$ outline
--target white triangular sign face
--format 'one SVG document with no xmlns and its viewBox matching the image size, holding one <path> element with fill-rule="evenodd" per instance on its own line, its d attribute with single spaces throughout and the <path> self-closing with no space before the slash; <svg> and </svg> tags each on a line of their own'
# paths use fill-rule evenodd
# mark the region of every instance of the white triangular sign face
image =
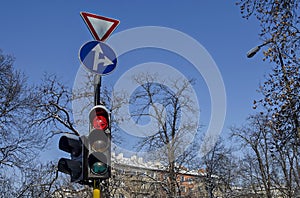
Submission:
<svg viewBox="0 0 300 198">
<path fill-rule="evenodd" d="M 101 41 L 105 41 L 114 30 L 120 22 L 119 20 L 114 19 L 89 13 L 83 12 L 80 13 L 88 28 L 95 39 L 96 40 Z"/>
</svg>

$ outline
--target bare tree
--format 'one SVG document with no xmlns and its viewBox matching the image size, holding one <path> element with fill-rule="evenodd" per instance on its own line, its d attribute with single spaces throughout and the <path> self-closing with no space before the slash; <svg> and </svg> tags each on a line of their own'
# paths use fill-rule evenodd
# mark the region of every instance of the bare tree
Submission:
<svg viewBox="0 0 300 198">
<path fill-rule="evenodd" d="M 272 71 L 260 88 L 264 98 L 258 101 L 260 103 L 267 108 L 268 111 L 273 113 L 273 124 L 277 130 L 285 131 L 283 138 L 293 138 L 298 145 L 300 136 L 299 112 L 299 86 L 300 88 L 299 79 L 300 79 L 299 72 L 300 60 L 299 56 L 300 52 L 300 46 L 299 42 L 300 36 L 300 19 L 299 21 L 300 6 L 298 0 L 287 1 L 267 0 L 269 1 L 257 0 L 240 0 L 239 3 L 243 17 L 248 18 L 253 15 L 258 19 L 261 27 L 260 38 L 265 42 L 261 46 L 267 45 L 269 47 L 264 52 L 265 60 L 269 60 L 273 66 Z"/>
<path fill-rule="evenodd" d="M 267 0 L 269 1 L 257 0 L 240 0 L 238 4 L 244 17 L 248 19 L 249 17 L 254 16 L 258 19 L 261 29 L 259 36 L 264 42 L 258 49 L 263 46 L 268 46 L 264 53 L 264 60 L 268 60 L 273 69 L 266 78 L 265 82 L 261 85 L 259 90 L 262 94 L 262 99 L 254 101 L 254 108 L 258 108 L 261 114 L 265 114 L 264 129 L 269 133 L 266 142 L 265 156 L 274 161 L 273 166 L 274 172 L 266 172 L 266 174 L 272 174 L 271 176 L 267 175 L 278 188 L 276 189 L 286 196 L 291 197 L 295 196 L 296 190 L 299 186 L 300 167 L 299 158 L 300 130 L 300 125 L 299 121 L 300 115 L 300 103 L 299 94 L 300 89 L 299 78 L 300 80 L 299 72 L 300 60 L 299 56 L 300 20 L 299 21 L 300 6 L 298 0 L 287 1 Z M 258 141 L 263 140 L 260 136 Z"/>
<path fill-rule="evenodd" d="M 38 86 L 31 86 L 27 83 L 25 75 L 13 68 L 14 60 L 13 56 L 5 55 L 0 52 L 0 136 L 1 140 L 0 147 L 0 165 L 1 171 L 0 178 L 2 186 L 0 193 L 1 197 L 30 197 L 46 197 L 45 193 L 50 192 L 47 188 L 52 188 L 48 171 L 53 170 L 51 164 L 44 166 L 34 164 L 39 164 L 38 159 L 39 154 L 47 145 L 48 140 L 51 136 L 41 124 L 36 120 L 40 119 L 37 109 L 43 99 Z M 37 188 L 44 189 L 37 191 Z M 38 175 L 40 173 L 40 179 Z"/>
<path fill-rule="evenodd" d="M 71 106 L 72 96 L 72 90 L 68 87 L 62 82 L 58 78 L 57 76 L 53 75 L 45 75 L 41 85 L 38 88 L 38 94 L 40 95 L 40 99 L 39 103 L 35 107 L 35 122 L 40 125 L 44 127 L 48 134 L 51 134 L 51 136 L 59 134 L 66 133 L 77 135 L 80 135 L 75 126 L 72 114 Z"/>
<path fill-rule="evenodd" d="M 45 146 L 47 138 L 37 130 L 32 119 L 32 115 L 34 114 L 34 108 L 40 98 L 34 93 L 35 87 L 27 85 L 25 76 L 13 68 L 14 59 L 11 56 L 3 55 L 0 50 L 0 123 L 0 135 L 1 139 L 0 148 L 0 166 L 3 167 L 7 166 L 12 167 L 22 167 L 27 165 L 29 161 L 35 157 L 37 151 Z"/>
<path fill-rule="evenodd" d="M 278 135 L 276 129 L 275 131 L 268 115 L 259 115 L 250 117 L 249 126 L 240 128 L 233 129 L 233 135 L 238 138 L 246 153 L 243 159 L 243 163 L 240 169 L 241 176 L 244 177 L 244 182 L 249 184 L 252 188 L 257 194 L 265 194 L 266 197 L 280 197 L 278 196 L 294 197 L 297 189 L 299 188 L 299 173 L 297 168 L 299 164 L 298 158 L 299 154 L 299 147 L 295 150 L 294 146 L 288 143 L 282 143 L 277 137 Z"/>
<path fill-rule="evenodd" d="M 256 117 L 252 117 L 252 121 L 249 126 L 241 129 L 233 129 L 233 136 L 237 136 L 239 141 L 242 140 L 242 145 L 245 150 L 250 149 L 253 154 L 253 158 L 256 161 L 250 160 L 246 160 L 249 159 L 249 155 L 245 155 L 246 159 L 245 161 L 249 162 L 248 166 L 252 168 L 247 171 L 253 171 L 248 173 L 251 177 L 255 177 L 251 186 L 254 186 L 254 191 L 258 192 L 257 188 L 261 189 L 258 191 L 265 191 L 266 197 L 270 198 L 273 197 L 272 190 L 274 186 L 271 178 L 272 176 L 272 169 L 273 171 L 272 165 L 273 165 L 270 153 L 270 145 L 269 141 L 270 137 L 270 131 L 266 124 L 266 120 L 264 116 L 258 116 Z"/>
<path fill-rule="evenodd" d="M 186 148 L 190 144 L 192 145 L 193 132 L 197 131 L 198 127 L 196 119 L 191 117 L 194 112 L 199 111 L 190 96 L 192 91 L 190 85 L 194 82 L 181 79 L 172 79 L 171 81 L 172 87 L 168 87 L 162 84 L 156 83 L 157 81 L 156 77 L 147 74 L 137 74 L 133 80 L 140 86 L 133 95 L 130 100 L 130 104 L 134 106 L 130 115 L 136 120 L 137 123 L 141 123 L 145 122 L 145 119 L 151 119 L 155 126 L 150 129 L 140 140 L 138 144 L 139 148 L 150 153 L 155 153 L 153 157 L 157 160 L 159 159 L 164 165 L 168 174 L 167 181 L 167 193 L 169 197 L 175 197 L 180 195 L 180 189 L 177 180 L 177 175 L 179 171 L 183 169 L 182 165 L 187 166 L 190 158 L 194 155 L 197 155 Z M 183 122 L 181 118 L 185 116 L 189 118 L 189 122 Z M 189 115 L 184 112 L 190 112 L 190 115 Z"/>
<path fill-rule="evenodd" d="M 224 141 L 220 138 L 212 148 L 208 145 L 204 145 L 203 149 L 210 149 L 203 152 L 208 153 L 201 159 L 201 163 L 202 167 L 206 169 L 204 182 L 205 184 L 205 188 L 209 197 L 211 198 L 220 196 L 225 197 L 233 197 L 234 191 L 233 187 L 236 182 L 235 182 L 237 174 L 237 166 L 231 148 L 225 146 Z"/>
</svg>

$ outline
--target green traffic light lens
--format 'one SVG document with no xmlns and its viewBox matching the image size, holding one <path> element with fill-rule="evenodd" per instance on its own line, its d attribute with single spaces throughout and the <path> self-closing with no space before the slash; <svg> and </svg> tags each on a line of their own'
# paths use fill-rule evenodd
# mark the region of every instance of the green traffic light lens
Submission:
<svg viewBox="0 0 300 198">
<path fill-rule="evenodd" d="M 108 169 L 107 165 L 101 162 L 95 162 L 92 166 L 91 170 L 92 170 L 93 173 L 98 174 L 104 174 L 106 173 Z"/>
<path fill-rule="evenodd" d="M 109 166 L 107 157 L 102 153 L 100 152 L 94 152 L 90 154 L 88 158 L 88 162 L 90 170 L 90 172 L 94 174 L 99 176 L 107 174 L 109 171 Z"/>
</svg>

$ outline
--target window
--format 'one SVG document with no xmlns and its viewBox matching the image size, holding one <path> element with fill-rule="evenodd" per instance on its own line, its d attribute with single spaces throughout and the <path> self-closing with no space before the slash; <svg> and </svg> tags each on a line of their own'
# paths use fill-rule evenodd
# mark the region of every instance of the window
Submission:
<svg viewBox="0 0 300 198">
<path fill-rule="evenodd" d="M 182 182 L 186 181 L 185 180 L 184 176 L 181 176 L 180 181 Z"/>
<path fill-rule="evenodd" d="M 154 171 L 152 173 L 151 171 L 151 176 L 154 180 L 156 177 L 156 175 Z"/>
<path fill-rule="evenodd" d="M 186 187 L 185 186 L 181 186 L 180 188 L 181 192 L 185 192 L 184 193 L 186 192 Z"/>
</svg>

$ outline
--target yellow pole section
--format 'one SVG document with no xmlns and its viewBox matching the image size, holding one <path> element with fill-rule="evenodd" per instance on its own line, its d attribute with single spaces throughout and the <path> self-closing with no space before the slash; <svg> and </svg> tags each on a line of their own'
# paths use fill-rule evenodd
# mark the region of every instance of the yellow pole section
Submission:
<svg viewBox="0 0 300 198">
<path fill-rule="evenodd" d="M 100 198 L 100 189 L 98 188 L 94 188 L 93 191 L 93 198 Z"/>
<path fill-rule="evenodd" d="M 98 181 L 94 180 L 93 191 L 93 198 L 101 198 L 101 193 L 100 186 L 99 182 L 101 181 Z"/>
</svg>

